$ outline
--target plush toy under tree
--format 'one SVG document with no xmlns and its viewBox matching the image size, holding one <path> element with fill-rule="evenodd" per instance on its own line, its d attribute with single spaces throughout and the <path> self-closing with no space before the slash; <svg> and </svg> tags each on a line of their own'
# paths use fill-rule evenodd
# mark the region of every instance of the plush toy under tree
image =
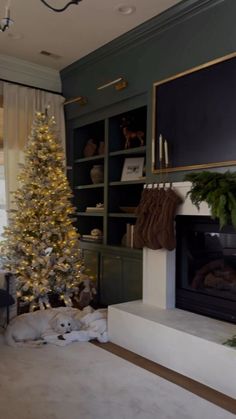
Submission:
<svg viewBox="0 0 236 419">
<path fill-rule="evenodd" d="M 71 305 L 71 297 L 78 292 L 78 286 L 83 276 L 82 271 L 82 261 L 79 248 L 78 235 L 74 226 L 72 217 L 74 209 L 71 203 L 72 194 L 65 174 L 63 149 L 59 144 L 56 133 L 54 117 L 49 118 L 46 113 L 37 112 L 25 151 L 25 161 L 19 176 L 19 188 L 14 194 L 14 204 L 16 209 L 9 211 L 9 225 L 5 229 L 2 245 L 3 265 L 4 269 L 14 274 L 16 279 L 17 295 L 21 301 L 29 302 L 31 310 L 37 307 L 43 308 L 50 307 L 50 295 L 57 295 L 67 305 Z"/>
</svg>

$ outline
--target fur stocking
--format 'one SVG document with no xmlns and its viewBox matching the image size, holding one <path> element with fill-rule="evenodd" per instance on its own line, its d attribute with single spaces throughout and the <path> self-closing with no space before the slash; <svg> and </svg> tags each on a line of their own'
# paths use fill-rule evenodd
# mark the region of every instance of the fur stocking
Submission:
<svg viewBox="0 0 236 419">
<path fill-rule="evenodd" d="M 159 224 L 159 220 L 161 215 L 164 197 L 165 193 L 164 189 L 158 189 L 157 188 L 153 190 L 153 204 L 151 208 L 150 206 L 149 213 L 149 221 L 147 226 L 146 239 L 146 246 L 151 249 L 153 249 L 153 250 L 162 248 L 162 244 L 161 246 L 157 233 L 157 228 Z"/>
<path fill-rule="evenodd" d="M 137 248 L 141 248 L 145 246 L 146 246 L 146 244 L 144 234 L 148 215 L 150 210 L 150 206 L 153 201 L 152 202 L 153 196 L 153 190 L 151 189 L 147 189 L 147 188 L 143 190 L 140 202 L 137 208 L 136 212 L 137 216 L 137 220 L 134 229 L 134 246 Z"/>
<path fill-rule="evenodd" d="M 158 239 L 163 248 L 169 250 L 173 250 L 176 246 L 176 242 L 174 226 L 174 222 L 177 206 L 182 203 L 182 199 L 175 193 L 173 189 L 169 188 L 165 193 L 165 197 L 163 203 L 162 210 L 158 225 L 158 234 L 157 232 Z"/>
</svg>

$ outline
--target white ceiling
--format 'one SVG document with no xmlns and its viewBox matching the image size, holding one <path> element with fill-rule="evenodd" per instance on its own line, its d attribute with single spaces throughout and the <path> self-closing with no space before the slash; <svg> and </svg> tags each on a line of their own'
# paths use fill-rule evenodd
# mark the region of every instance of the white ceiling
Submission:
<svg viewBox="0 0 236 419">
<path fill-rule="evenodd" d="M 14 21 L 14 25 L 7 31 L 0 33 L 0 54 L 10 55 L 25 60 L 56 69 L 61 69 L 142 23 L 172 6 L 180 2 L 180 0 L 84 0 L 78 5 L 72 5 L 65 11 L 61 13 L 56 13 L 50 10 L 38 0 L 0 0 L 0 16 L 4 18 L 4 10 L 6 3 L 10 1 L 11 17 Z M 113 9 L 120 4 L 135 6 L 136 12 L 130 15 L 121 15 Z M 63 6 L 69 1 L 67 0 L 47 0 L 53 7 Z M 53 58 L 40 55 L 41 50 L 45 50 L 61 57 L 59 58 Z"/>
</svg>

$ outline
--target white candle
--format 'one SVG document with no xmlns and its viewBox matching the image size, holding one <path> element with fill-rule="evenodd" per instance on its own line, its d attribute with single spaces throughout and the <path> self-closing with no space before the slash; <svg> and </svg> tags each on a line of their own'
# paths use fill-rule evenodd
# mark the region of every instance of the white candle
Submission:
<svg viewBox="0 0 236 419">
<path fill-rule="evenodd" d="M 9 19 L 10 17 L 10 11 L 6 6 L 5 13 L 5 19 Z"/>
<path fill-rule="evenodd" d="M 169 163 L 168 154 L 168 144 L 166 139 L 165 138 L 164 145 L 165 161 L 165 165 L 167 168 Z"/>
<path fill-rule="evenodd" d="M 159 139 L 159 161 L 162 161 L 163 155 L 163 143 L 162 134 L 160 134 Z"/>
<path fill-rule="evenodd" d="M 10 0 L 8 0 L 6 4 L 5 11 L 5 18 L 9 19 L 10 17 Z"/>
</svg>

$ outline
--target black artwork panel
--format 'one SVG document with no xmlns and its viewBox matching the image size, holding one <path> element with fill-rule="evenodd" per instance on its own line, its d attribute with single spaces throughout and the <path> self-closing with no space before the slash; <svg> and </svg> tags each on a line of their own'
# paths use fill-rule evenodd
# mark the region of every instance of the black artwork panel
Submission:
<svg viewBox="0 0 236 419">
<path fill-rule="evenodd" d="M 159 152 L 158 141 L 160 133 L 168 140 L 170 167 L 176 167 L 209 164 L 236 160 L 236 58 L 231 58 L 157 85 L 155 90 L 156 100 L 156 168 L 158 168 Z"/>
</svg>

